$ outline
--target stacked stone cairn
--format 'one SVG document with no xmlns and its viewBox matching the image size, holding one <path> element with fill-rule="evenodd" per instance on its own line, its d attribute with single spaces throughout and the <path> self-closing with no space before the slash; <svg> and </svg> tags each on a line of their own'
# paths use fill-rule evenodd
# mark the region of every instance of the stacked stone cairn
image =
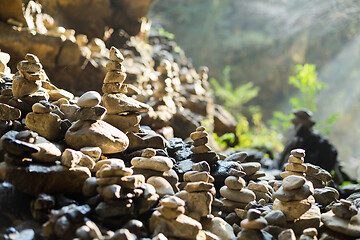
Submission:
<svg viewBox="0 0 360 240">
<path fill-rule="evenodd" d="M 176 196 L 182 199 L 186 202 L 186 214 L 196 220 L 200 221 L 201 218 L 207 216 L 211 214 L 211 207 L 216 191 L 213 184 L 214 178 L 209 174 L 210 168 L 206 161 L 202 161 L 193 165 L 192 170 L 185 173 L 183 176 L 184 183 L 183 186 L 184 189 L 176 194 Z"/>
<path fill-rule="evenodd" d="M 234 211 L 235 208 L 239 208 L 244 209 L 246 205 L 250 202 L 255 200 L 256 196 L 254 192 L 250 190 L 245 188 L 246 184 L 245 180 L 242 178 L 245 176 L 245 172 L 241 171 L 231 168 L 229 171 L 229 176 L 225 180 L 225 186 L 220 188 L 220 194 L 224 197 L 222 200 L 225 210 L 225 211 L 230 212 Z"/>
<path fill-rule="evenodd" d="M 349 239 L 345 237 L 353 237 L 350 239 L 360 238 L 360 221 L 358 213 L 358 210 L 354 204 L 348 200 L 342 199 L 333 205 L 331 211 L 321 214 L 321 218 L 325 226 L 330 229 L 336 232 L 341 234 L 344 238 L 342 239 Z"/>
<path fill-rule="evenodd" d="M 173 161 L 169 158 L 165 156 L 156 156 L 156 150 L 151 148 L 145 149 L 140 157 L 135 157 L 130 161 L 133 167 L 134 173 L 144 175 L 146 182 L 154 186 L 158 195 L 161 197 L 165 195 L 174 195 L 174 190 L 178 190 L 176 186 L 178 180 L 176 172 L 172 170 L 173 166 Z"/>
<path fill-rule="evenodd" d="M 124 58 L 120 51 L 114 47 L 111 47 L 110 52 L 110 60 L 107 64 L 106 67 L 108 71 L 105 77 L 102 89 L 103 93 L 103 103 L 108 111 L 103 120 L 107 122 L 124 132 L 140 132 L 140 125 L 141 118 L 140 114 L 149 111 L 149 106 L 125 95 L 127 92 L 127 84 L 123 84 L 126 78 L 125 68 L 122 64 Z"/>
<path fill-rule="evenodd" d="M 152 215 L 150 219 L 149 227 L 154 236 L 158 235 L 159 233 L 163 233 L 166 237 L 170 238 L 170 237 L 182 239 L 198 239 L 197 236 L 201 233 L 202 225 L 197 221 L 189 217 L 184 214 L 185 210 L 185 202 L 181 199 L 175 196 L 172 196 L 164 198 L 160 201 L 160 206 Z"/>
<path fill-rule="evenodd" d="M 36 55 L 30 54 L 26 54 L 25 60 L 21 61 L 16 65 L 18 70 L 13 77 L 12 92 L 14 97 L 22 100 L 27 103 L 31 105 L 41 100 L 49 100 L 49 95 L 45 91 L 39 92 L 42 85 L 42 81 L 45 81 L 47 77 L 39 60 Z"/>
<path fill-rule="evenodd" d="M 26 125 L 29 129 L 38 133 L 42 136 L 49 140 L 57 140 L 63 137 L 65 133 L 69 127 L 70 123 L 66 120 L 62 120 L 59 114 L 64 115 L 60 112 L 55 112 L 59 108 L 49 102 L 43 100 L 39 102 L 32 105 L 32 111 L 26 115 L 25 122 Z"/>
<path fill-rule="evenodd" d="M 190 134 L 190 137 L 193 141 L 193 146 L 191 149 L 192 153 L 191 158 L 193 162 L 198 163 L 196 162 L 206 161 L 211 166 L 216 165 L 219 158 L 216 152 L 212 151 L 211 150 L 211 149 L 207 144 L 209 140 L 208 135 L 209 134 L 205 131 L 205 127 L 201 126 L 197 128 L 196 127 L 196 131 Z"/>
<path fill-rule="evenodd" d="M 306 212 L 311 208 L 313 203 L 315 203 L 315 200 L 313 196 L 314 190 L 311 182 L 307 181 L 304 177 L 295 175 L 290 175 L 284 179 L 282 184 L 280 188 L 274 193 L 273 198 L 276 198 L 273 204 L 273 210 L 281 210 L 285 214 L 287 221 L 293 221 L 298 219 Z"/>
<path fill-rule="evenodd" d="M 141 214 L 150 209 L 155 204 L 158 199 L 158 195 L 155 193 L 155 189 L 149 184 L 146 184 L 144 176 L 139 174 L 133 175 L 133 169 L 125 167 L 124 163 L 120 161 L 107 164 L 103 164 L 100 169 L 96 173 L 96 184 L 98 185 L 97 190 L 104 200 L 105 201 L 100 202 L 95 209 L 96 214 L 101 218 L 110 218 L 120 216 L 129 216 Z"/>
<path fill-rule="evenodd" d="M 291 151 L 291 154 L 288 159 L 288 164 L 286 164 L 285 169 L 286 170 L 279 175 L 283 178 L 285 178 L 288 176 L 293 175 L 305 177 L 305 173 L 307 169 L 307 167 L 304 163 L 305 154 L 305 150 L 301 149 L 295 149 Z"/>
<path fill-rule="evenodd" d="M 107 110 L 103 107 L 99 105 L 101 98 L 100 94 L 94 91 L 84 93 L 78 100 L 77 105 L 78 107 L 74 114 L 75 114 L 78 121 L 74 122 L 65 134 L 65 140 L 68 145 L 75 149 L 79 150 L 84 147 L 99 147 L 104 154 L 118 153 L 123 151 L 129 146 L 129 140 L 125 134 L 120 130 L 102 120 Z"/>
<path fill-rule="evenodd" d="M 274 238 L 268 233 L 261 230 L 263 229 L 267 226 L 267 222 L 266 219 L 261 216 L 261 212 L 258 210 L 254 209 L 250 209 L 247 213 L 247 218 L 241 221 L 241 227 L 242 229 L 240 233 L 238 234 L 237 239 L 240 240 L 269 240 Z"/>
</svg>

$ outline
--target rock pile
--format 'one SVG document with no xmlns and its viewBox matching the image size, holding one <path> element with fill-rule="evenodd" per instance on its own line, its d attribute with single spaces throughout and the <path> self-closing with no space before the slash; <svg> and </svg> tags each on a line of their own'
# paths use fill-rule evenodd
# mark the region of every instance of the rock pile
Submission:
<svg viewBox="0 0 360 240">
<path fill-rule="evenodd" d="M 183 177 L 184 182 L 183 186 L 183 190 L 177 193 L 176 192 L 176 196 L 182 199 L 186 202 L 186 214 L 196 220 L 200 221 L 201 218 L 207 216 L 211 214 L 211 207 L 214 197 L 216 191 L 212 183 L 214 179 L 209 172 L 210 168 L 207 162 L 203 161 L 193 165 L 192 170 L 185 173 Z"/>
<path fill-rule="evenodd" d="M 158 195 L 155 193 L 155 189 L 150 185 L 145 183 L 145 179 L 143 175 L 133 175 L 132 169 L 125 167 L 125 165 L 119 161 L 118 163 L 103 164 L 100 169 L 96 173 L 96 184 L 98 185 L 97 190 L 104 200 L 96 206 L 95 211 L 98 216 L 102 218 L 110 218 L 118 216 L 125 216 L 138 215 L 143 213 L 150 209 L 155 204 L 158 199 Z"/>
<path fill-rule="evenodd" d="M 99 147 L 104 154 L 116 153 L 124 151 L 129 146 L 129 139 L 123 132 L 102 120 L 103 117 L 106 112 L 105 108 L 99 105 L 101 100 L 100 95 L 96 92 L 87 92 L 80 97 L 77 104 L 81 108 L 77 110 L 76 115 L 78 116 L 79 120 L 73 123 L 66 133 L 65 138 L 66 143 L 73 148 L 79 150 L 84 147 Z"/>
<path fill-rule="evenodd" d="M 14 75 L 12 88 L 13 96 L 17 98 L 23 99 L 27 102 L 33 97 L 35 93 L 39 91 L 42 85 L 42 81 L 46 80 L 46 75 L 43 69 L 42 65 L 39 60 L 38 57 L 32 54 L 25 54 L 25 60 L 19 62 L 17 66 L 18 72 Z M 41 101 L 42 100 L 49 100 L 49 95 L 43 92 L 39 95 L 35 95 L 38 97 L 42 97 Z"/>
<path fill-rule="evenodd" d="M 293 175 L 305 177 L 305 173 L 307 169 L 307 167 L 304 163 L 305 154 L 305 150 L 301 149 L 295 149 L 291 151 L 291 154 L 288 159 L 288 164 L 286 164 L 285 169 L 286 170 L 279 175 L 283 178 L 285 178 L 288 176 Z"/>
<path fill-rule="evenodd" d="M 280 188 L 274 193 L 273 197 L 276 198 L 273 205 L 273 210 L 281 210 L 285 214 L 287 221 L 292 221 L 297 219 L 311 208 L 312 204 L 316 202 L 313 196 L 314 190 L 311 182 L 307 181 L 304 177 L 292 175 L 285 178 Z"/>
<path fill-rule="evenodd" d="M 149 106 L 126 96 L 127 90 L 127 84 L 123 84 L 126 78 L 125 68 L 122 64 L 124 58 L 120 51 L 114 47 L 111 47 L 110 52 L 110 60 L 105 67 L 108 71 L 105 77 L 102 89 L 103 93 L 103 104 L 108 111 L 104 119 L 107 122 L 124 132 L 140 132 L 140 124 L 141 118 L 140 113 L 148 112 Z"/>
<path fill-rule="evenodd" d="M 49 140 L 58 140 L 64 137 L 64 134 L 68 128 L 68 122 L 62 120 L 60 116 L 55 113 L 55 109 L 59 109 L 54 105 L 49 102 L 43 100 L 37 103 L 32 106 L 33 111 L 26 115 L 25 122 L 26 126 L 31 130 L 37 132 L 42 136 Z"/>
<path fill-rule="evenodd" d="M 177 186 L 178 178 L 176 172 L 172 170 L 173 166 L 173 162 L 170 158 L 163 156 L 156 156 L 156 149 L 148 148 L 145 149 L 140 157 L 134 157 L 131 161 L 133 168 L 135 174 L 141 174 L 145 176 L 146 182 L 154 186 L 157 192 L 161 197 L 165 195 L 173 195 L 175 190 L 177 192 Z"/>
<path fill-rule="evenodd" d="M 216 165 L 219 158 L 216 152 L 212 151 L 210 147 L 207 144 L 209 140 L 208 135 L 209 134 L 205 131 L 205 127 L 201 126 L 197 128 L 196 127 L 196 131 L 190 134 L 190 137 L 193 141 L 193 146 L 190 150 L 194 153 L 191 156 L 192 161 L 196 163 L 203 161 L 207 161 L 211 168 L 211 166 Z"/>
<path fill-rule="evenodd" d="M 360 237 L 360 221 L 358 213 L 358 209 L 349 201 L 341 199 L 339 203 L 335 203 L 332 208 L 332 210 L 322 214 L 321 217 L 326 227 L 334 231 L 343 235 L 357 238 Z"/>
<path fill-rule="evenodd" d="M 271 235 L 268 233 L 261 230 L 263 229 L 267 226 L 267 222 L 265 218 L 261 217 L 261 212 L 255 209 L 250 209 L 247 213 L 247 218 L 241 221 L 241 227 L 242 229 L 240 233 L 238 234 L 237 239 L 240 240 L 268 240 L 273 239 Z"/>
<path fill-rule="evenodd" d="M 197 237 L 201 232 L 202 227 L 200 223 L 192 218 L 185 215 L 184 210 L 185 202 L 179 198 L 175 196 L 164 198 L 160 201 L 160 207 L 151 215 L 149 226 L 150 230 L 155 237 L 158 233 L 162 233 L 166 236 L 169 237 L 189 239 L 198 239 Z"/>
<path fill-rule="evenodd" d="M 255 200 L 256 196 L 253 191 L 245 188 L 246 184 L 245 180 L 241 177 L 245 177 L 245 173 L 241 171 L 234 169 L 230 169 L 229 175 L 225 180 L 225 186 L 220 188 L 220 194 L 225 198 L 222 201 L 226 210 L 230 212 L 236 208 L 240 208 L 244 209 L 246 205 L 250 202 Z"/>
</svg>

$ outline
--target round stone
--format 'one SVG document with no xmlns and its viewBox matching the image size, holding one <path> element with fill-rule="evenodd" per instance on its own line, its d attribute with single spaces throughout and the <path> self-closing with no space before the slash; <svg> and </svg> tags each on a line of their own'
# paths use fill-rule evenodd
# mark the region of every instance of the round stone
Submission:
<svg viewBox="0 0 360 240">
<path fill-rule="evenodd" d="M 131 160 L 131 164 L 136 168 L 147 169 L 149 169 L 157 171 L 162 171 L 162 172 L 170 170 L 173 166 L 173 163 L 171 159 L 167 157 L 161 156 L 154 156 L 150 158 L 138 157 L 136 157 Z"/>
<path fill-rule="evenodd" d="M 198 172 L 190 175 L 189 178 L 191 182 L 200 182 L 198 181 L 207 182 L 209 181 L 209 176 L 208 172 L 204 172 L 206 171 L 202 172 Z"/>
<path fill-rule="evenodd" d="M 196 130 L 197 132 L 201 132 L 205 131 L 205 127 L 203 126 L 199 126 L 201 127 L 197 127 Z"/>
<path fill-rule="evenodd" d="M 198 140 L 196 139 L 204 138 L 208 136 L 208 133 L 204 131 L 197 131 L 195 132 L 194 132 L 190 134 L 190 138 L 194 141 Z"/>
<path fill-rule="evenodd" d="M 166 195 L 173 195 L 175 194 L 173 189 L 171 185 L 165 178 L 158 176 L 152 176 L 145 182 L 152 185 L 155 189 L 157 194 L 161 197 L 165 196 Z"/>
<path fill-rule="evenodd" d="M 33 54 L 27 53 L 25 56 L 25 60 L 26 60 L 31 63 L 38 63 L 40 62 L 37 56 Z"/>
<path fill-rule="evenodd" d="M 284 190 L 291 190 L 296 189 L 301 187 L 305 184 L 306 180 L 304 177 L 293 175 L 286 177 L 283 181 L 282 186 Z"/>
<path fill-rule="evenodd" d="M 156 154 L 156 150 L 152 148 L 148 148 L 146 149 L 145 149 L 141 156 L 146 158 L 150 158 L 155 156 Z"/>
<path fill-rule="evenodd" d="M 259 230 L 265 228 L 267 225 L 267 221 L 263 218 L 262 217 L 255 220 L 250 221 L 249 219 L 244 219 L 246 220 L 241 221 L 241 227 L 247 229 L 255 229 Z"/>
<path fill-rule="evenodd" d="M 241 166 L 243 167 L 243 171 L 245 172 L 247 176 L 255 174 L 256 172 L 260 170 L 261 166 L 261 164 L 257 162 L 249 162 L 247 163 L 242 163 Z"/>
<path fill-rule="evenodd" d="M 303 149 L 298 148 L 300 149 L 294 149 L 291 151 L 291 155 L 296 156 L 294 157 L 300 158 L 305 157 L 305 150 Z"/>
<path fill-rule="evenodd" d="M 78 121 L 73 124 L 67 131 L 65 135 L 65 140 L 68 145 L 76 149 L 80 149 L 84 147 L 100 147 L 102 153 L 106 154 L 117 153 L 126 150 L 129 144 L 129 139 L 123 132 L 109 124 L 103 121 L 99 120 L 100 121 Z"/>
<path fill-rule="evenodd" d="M 294 175 L 298 176 L 305 177 L 305 173 L 298 172 L 288 171 L 283 171 L 285 172 L 281 172 L 280 175 L 282 178 L 285 178 L 289 176 Z"/>
<path fill-rule="evenodd" d="M 224 186 L 220 188 L 220 194 L 224 197 L 230 200 L 237 202 L 247 203 L 255 200 L 256 196 L 252 191 L 247 189 L 237 190 L 232 190 L 227 187 L 228 186 Z"/>
<path fill-rule="evenodd" d="M 85 93 L 78 99 L 77 104 L 80 107 L 94 107 L 99 104 L 101 100 L 101 96 L 98 92 L 94 91 L 89 91 Z"/>
<path fill-rule="evenodd" d="M 304 159 L 303 157 L 299 158 L 296 157 L 292 155 L 291 154 L 288 160 L 289 163 L 301 164 L 304 163 Z"/>
<path fill-rule="evenodd" d="M 246 176 L 246 173 L 243 171 L 238 170 L 233 168 L 230 168 L 229 171 L 229 175 L 232 176 L 238 177 L 242 177 Z"/>
<path fill-rule="evenodd" d="M 236 190 L 240 190 L 243 189 L 246 184 L 245 180 L 243 178 L 234 176 L 228 176 L 225 180 L 225 185 L 230 189 Z"/>
<path fill-rule="evenodd" d="M 165 207 L 170 208 L 176 208 L 180 206 L 185 206 L 185 201 L 178 197 L 174 196 L 169 196 L 171 197 L 168 197 L 161 199 L 160 204 Z"/>
<path fill-rule="evenodd" d="M 201 161 L 201 162 L 196 163 L 192 166 L 192 170 L 194 171 L 198 171 L 202 172 L 203 171 L 210 172 L 210 168 L 209 164 L 205 161 Z"/>
<path fill-rule="evenodd" d="M 296 172 L 305 173 L 307 168 L 307 166 L 303 164 L 299 164 L 290 163 L 286 164 L 285 171 L 289 171 Z"/>
<path fill-rule="evenodd" d="M 257 191 L 265 193 L 269 192 L 268 191 L 268 189 L 264 184 L 260 183 L 256 183 L 252 181 L 248 184 L 248 189 L 251 190 Z"/>
</svg>

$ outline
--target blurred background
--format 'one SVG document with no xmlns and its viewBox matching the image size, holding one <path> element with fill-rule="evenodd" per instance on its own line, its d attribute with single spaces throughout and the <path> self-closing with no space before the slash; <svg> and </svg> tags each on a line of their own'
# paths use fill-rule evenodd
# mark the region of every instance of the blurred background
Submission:
<svg viewBox="0 0 360 240">
<path fill-rule="evenodd" d="M 157 0 L 152 8 L 149 17 L 152 21 L 152 27 L 169 38 L 173 38 L 192 60 L 193 65 L 197 67 L 204 65 L 208 66 L 215 96 L 236 116 L 238 121 L 247 121 L 250 126 L 260 119 L 266 128 L 279 127 L 286 131 L 287 126 L 278 123 L 288 120 L 294 108 L 302 106 L 300 102 L 306 98 L 312 103 L 313 118 L 317 121 L 317 129 L 326 135 L 338 150 L 338 156 L 343 161 L 345 170 L 353 176 L 357 176 L 360 163 L 360 119 L 360 82 L 359 70 L 360 66 L 360 14 L 360 2 L 352 0 L 251 0 Z M 290 76 L 295 76 L 302 87 L 288 81 Z M 229 89 L 228 97 L 233 94 L 231 99 L 216 93 Z M 308 86 L 303 82 L 309 79 Z"/>
</svg>

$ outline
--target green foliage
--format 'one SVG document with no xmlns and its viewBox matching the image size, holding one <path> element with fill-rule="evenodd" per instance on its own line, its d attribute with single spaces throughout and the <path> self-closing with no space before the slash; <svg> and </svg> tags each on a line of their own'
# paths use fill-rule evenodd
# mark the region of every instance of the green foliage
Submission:
<svg viewBox="0 0 360 240">
<path fill-rule="evenodd" d="M 211 78 L 210 81 L 213 87 L 212 93 L 225 108 L 233 114 L 235 113 L 239 114 L 236 116 L 238 123 L 236 129 L 236 136 L 232 133 L 228 133 L 221 136 L 213 135 L 218 144 L 222 149 L 226 149 L 230 143 L 231 146 L 235 141 L 237 135 L 239 144 L 233 148 L 254 148 L 274 152 L 281 152 L 283 148 L 281 141 L 281 134 L 267 127 L 262 120 L 261 109 L 257 106 L 248 105 L 246 109 L 249 113 L 250 117 L 244 116 L 243 112 L 245 111 L 244 106 L 249 103 L 249 101 L 257 97 L 260 89 L 251 82 L 246 83 L 235 88 L 230 81 L 230 75 L 231 69 L 228 65 L 223 71 L 223 84 L 221 85 L 215 78 Z M 208 120 L 202 124 L 209 124 Z"/>
<path fill-rule="evenodd" d="M 157 28 L 157 33 L 158 31 L 159 35 L 165 37 L 169 39 L 174 39 L 175 35 L 174 34 L 167 31 L 163 28 L 159 28 L 158 30 Z"/>
<path fill-rule="evenodd" d="M 231 66 L 226 66 L 223 71 L 223 86 L 214 78 L 210 78 L 210 83 L 212 84 L 213 88 L 212 92 L 215 97 L 225 108 L 231 112 L 241 112 L 243 106 L 258 95 L 260 88 L 255 86 L 252 82 L 246 83 L 235 88 L 234 87 L 230 79 Z"/>
<path fill-rule="evenodd" d="M 302 109 L 306 109 L 314 113 L 317 111 L 317 97 L 320 91 L 326 87 L 326 84 L 319 81 L 317 77 L 316 66 L 313 64 L 306 64 L 302 65 L 295 65 L 296 76 L 290 76 L 288 81 L 290 85 L 292 85 L 299 91 L 300 95 L 295 97 L 290 98 L 290 101 L 292 112 Z M 286 130 L 291 126 L 291 119 L 293 118 L 293 114 L 285 114 L 279 111 L 275 111 L 273 114 L 273 119 L 269 120 L 270 125 L 275 129 Z M 339 114 L 334 113 L 330 116 L 324 121 L 318 121 L 316 126 L 319 131 L 324 134 L 330 134 L 331 126 L 337 122 L 339 118 Z"/>
</svg>

